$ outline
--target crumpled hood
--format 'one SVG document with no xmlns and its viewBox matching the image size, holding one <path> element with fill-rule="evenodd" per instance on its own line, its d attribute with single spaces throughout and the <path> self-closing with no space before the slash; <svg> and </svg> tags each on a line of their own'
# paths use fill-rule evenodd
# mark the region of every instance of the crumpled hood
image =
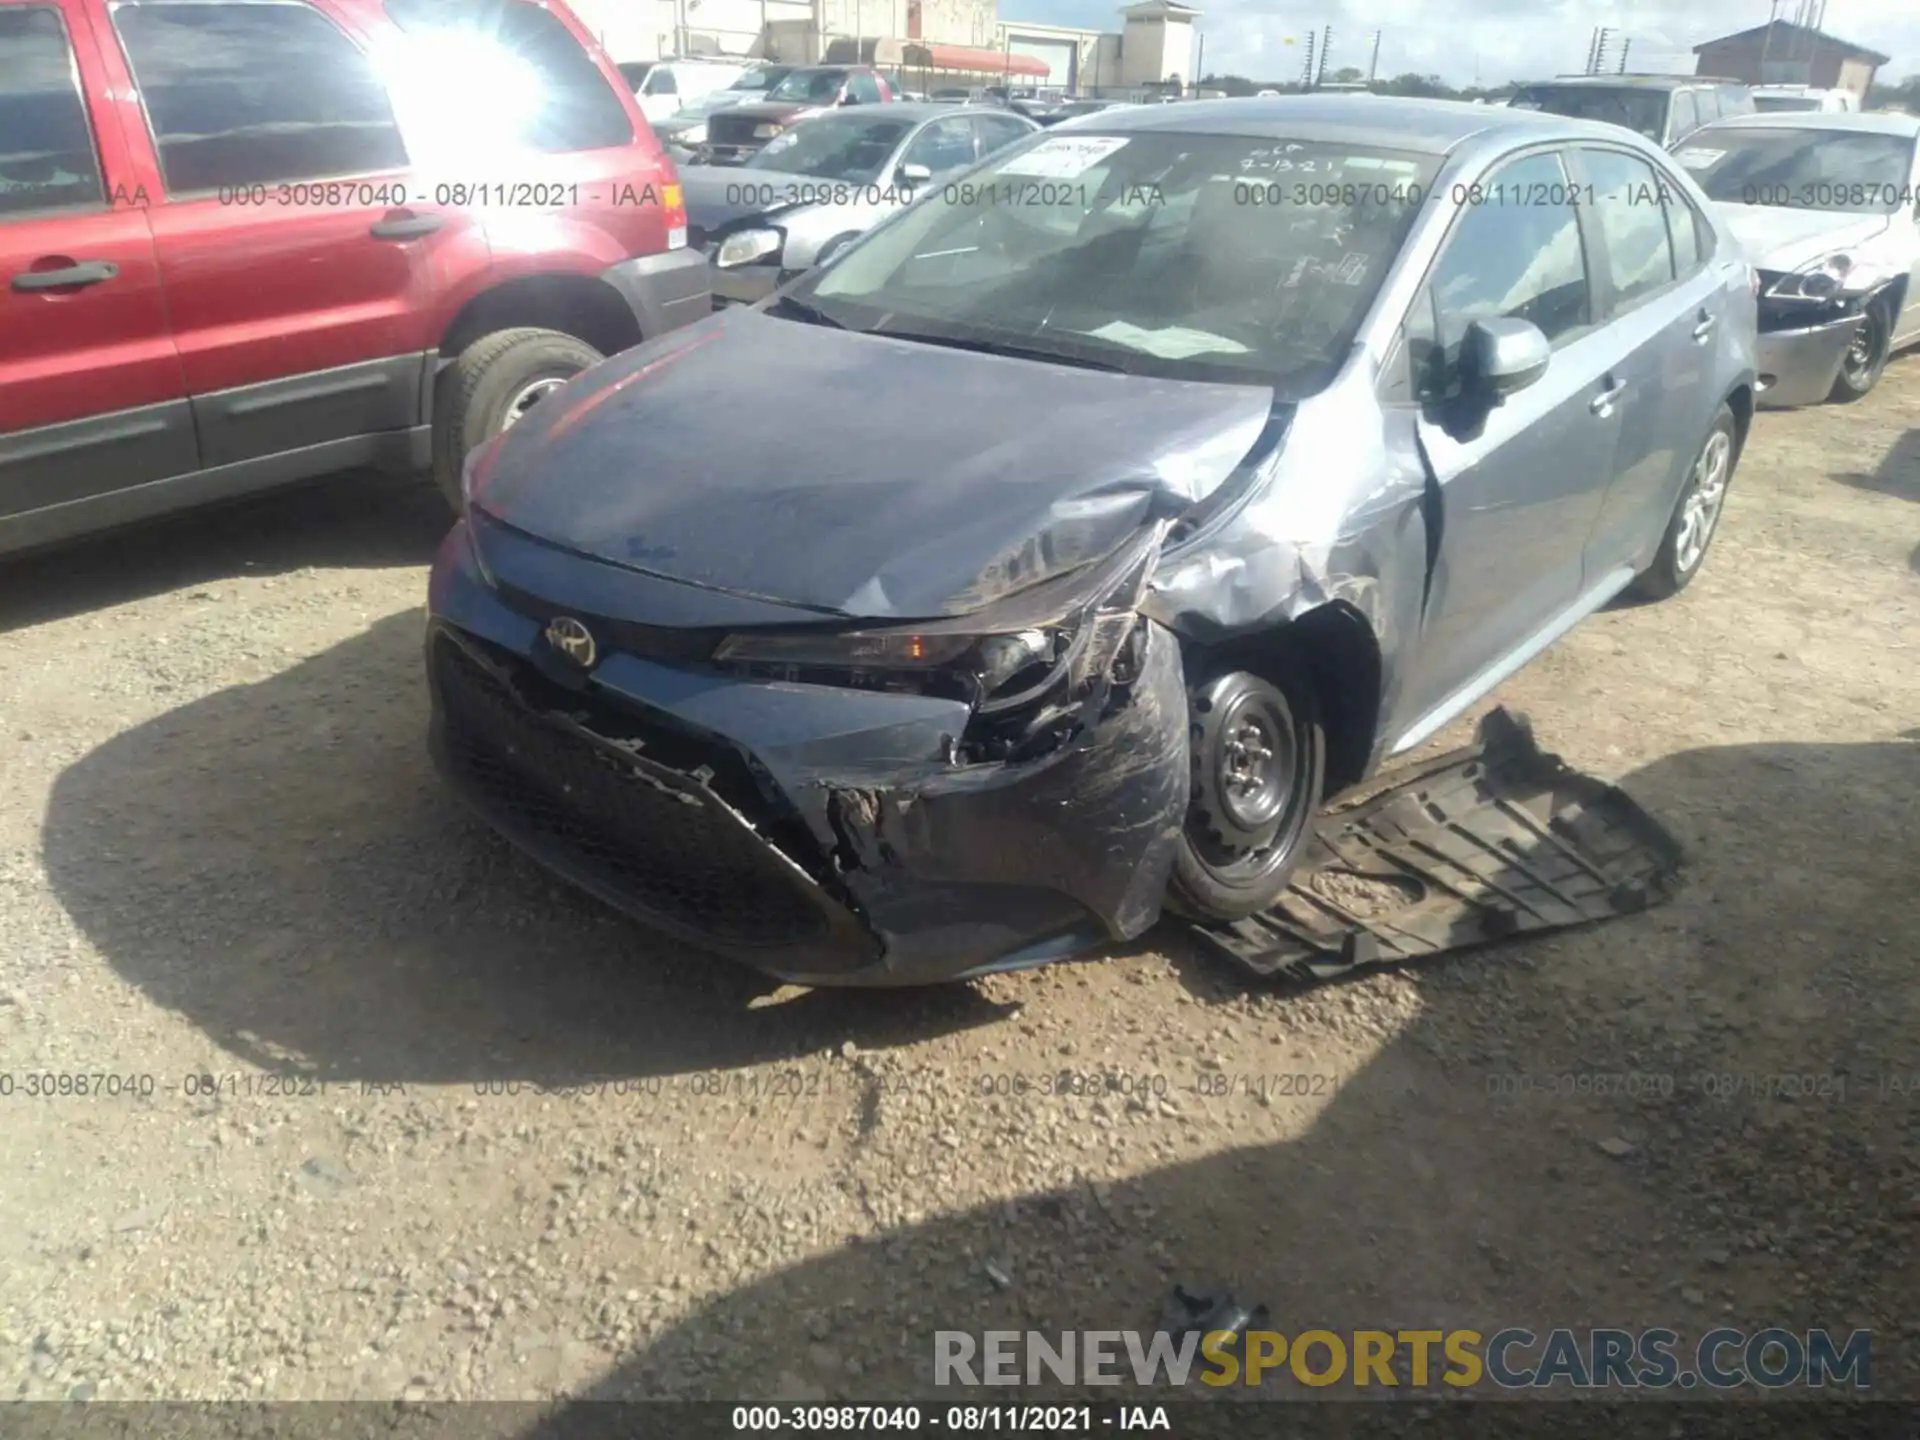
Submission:
<svg viewBox="0 0 1920 1440">
<path fill-rule="evenodd" d="M 472 504 L 533 538 L 635 571 L 734 594 L 852 618 L 928 618 L 969 613 L 1006 594 L 1105 557 L 1144 525 L 1179 514 L 1220 486 L 1254 445 L 1272 413 L 1270 389 L 1111 374 L 847 332 L 734 309 L 605 361 L 535 408 L 475 463 Z"/>
<path fill-rule="evenodd" d="M 1843 247 L 1863 244 L 1885 233 L 1890 223 L 1886 216 L 1823 212 L 1774 206 L 1716 203 L 1716 207 L 1746 251 L 1750 263 L 1760 270 L 1791 272 Z"/>
</svg>

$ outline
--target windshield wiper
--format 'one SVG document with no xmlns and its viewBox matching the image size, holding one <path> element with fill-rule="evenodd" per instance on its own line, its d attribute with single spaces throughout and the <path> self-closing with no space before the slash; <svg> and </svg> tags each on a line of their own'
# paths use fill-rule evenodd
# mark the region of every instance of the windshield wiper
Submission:
<svg viewBox="0 0 1920 1440">
<path fill-rule="evenodd" d="M 885 328 L 871 332 L 895 338 L 974 352 L 1034 360 L 1111 373 L 1131 373 L 1119 363 L 1070 352 L 991 341 L 967 339 Z"/>
<path fill-rule="evenodd" d="M 844 323 L 828 315 L 818 307 L 783 294 L 768 309 L 768 313 L 826 327 L 844 330 L 848 328 Z"/>
</svg>

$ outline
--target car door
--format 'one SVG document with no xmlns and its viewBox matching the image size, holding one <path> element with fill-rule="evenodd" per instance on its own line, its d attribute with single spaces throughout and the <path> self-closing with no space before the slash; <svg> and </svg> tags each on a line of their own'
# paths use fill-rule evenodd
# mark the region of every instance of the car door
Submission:
<svg viewBox="0 0 1920 1440">
<path fill-rule="evenodd" d="M 93 29 L 79 4 L 0 0 L 0 550 L 53 538 L 84 526 L 61 523 L 48 508 L 190 472 L 198 461 L 181 365 L 169 332 L 160 272 L 141 191 L 118 126 L 89 102 L 106 91 Z"/>
<path fill-rule="evenodd" d="M 1620 431 L 1613 338 L 1594 323 L 1591 283 L 1569 175 L 1557 150 L 1537 150 L 1501 162 L 1470 191 L 1406 321 L 1407 348 L 1418 376 L 1417 440 L 1439 491 L 1438 543 L 1421 636 L 1401 704 L 1406 717 L 1425 716 L 1485 687 L 1503 666 L 1524 661 L 1529 644 L 1582 596 L 1584 541 L 1606 492 Z M 1464 426 L 1443 402 L 1456 388 L 1463 342 L 1471 322 L 1500 317 L 1528 320 L 1547 336 L 1553 356 L 1542 378 Z"/>
<path fill-rule="evenodd" d="M 1590 583 L 1617 569 L 1644 564 L 1665 527 L 1681 481 L 1723 397 L 1712 392 L 1718 326 L 1727 322 L 1724 274 L 1701 258 L 1702 225 L 1674 178 L 1645 157 L 1616 147 L 1576 146 L 1571 157 L 1588 203 L 1590 269 L 1594 272 L 1596 313 L 1615 339 L 1621 429 L 1612 479 L 1587 544 L 1587 573 Z"/>
<path fill-rule="evenodd" d="M 472 217 L 458 210 L 434 213 L 408 172 L 408 155 L 385 87 L 371 58 L 328 13 L 301 0 L 124 1 L 108 8 L 140 106 L 129 127 L 151 145 L 164 197 L 149 211 L 173 328 L 207 466 L 225 465 L 411 427 L 421 420 L 428 352 L 427 313 L 437 254 L 459 242 Z"/>
<path fill-rule="evenodd" d="M 1900 204 L 1892 221 L 1903 237 L 1909 273 L 1902 310 L 1895 336 L 1897 343 L 1906 344 L 1920 338 L 1920 143 L 1916 143 L 1905 188 L 1899 198 Z"/>
</svg>

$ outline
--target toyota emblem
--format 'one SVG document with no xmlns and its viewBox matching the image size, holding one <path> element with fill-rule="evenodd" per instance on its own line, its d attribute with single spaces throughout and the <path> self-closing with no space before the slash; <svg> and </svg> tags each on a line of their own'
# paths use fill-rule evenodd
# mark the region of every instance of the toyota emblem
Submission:
<svg viewBox="0 0 1920 1440">
<path fill-rule="evenodd" d="M 597 646 L 593 635 L 581 621 L 567 616 L 553 618 L 544 630 L 545 639 L 553 648 L 583 669 L 592 669 L 597 659 Z"/>
</svg>

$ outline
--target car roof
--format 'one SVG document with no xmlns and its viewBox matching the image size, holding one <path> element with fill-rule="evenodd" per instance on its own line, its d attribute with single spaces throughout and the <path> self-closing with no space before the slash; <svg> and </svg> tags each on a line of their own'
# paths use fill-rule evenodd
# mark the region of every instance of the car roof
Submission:
<svg viewBox="0 0 1920 1440">
<path fill-rule="evenodd" d="M 1665 75 L 1603 74 L 1554 77 L 1548 80 L 1527 83 L 1518 88 L 1525 90 L 1567 87 L 1669 91 L 1687 87 L 1740 85 L 1744 83 L 1730 78 L 1693 75 Z"/>
<path fill-rule="evenodd" d="M 1220 99 L 1121 108 L 1101 114 L 1101 123 L 1090 130 L 1077 122 L 1076 133 L 1165 132 L 1219 134 L 1254 139 L 1280 139 L 1447 155 L 1471 138 L 1520 144 L 1558 139 L 1599 139 L 1617 141 L 1630 134 L 1617 125 L 1533 111 L 1455 101 L 1351 94 L 1327 97 L 1314 95 Z"/>
<path fill-rule="evenodd" d="M 1790 129 L 1797 128 L 1891 135 L 1908 138 L 1920 137 L 1920 116 L 1880 112 L 1863 112 L 1779 111 L 1729 117 L 1709 124 L 1711 129 Z"/>
</svg>

